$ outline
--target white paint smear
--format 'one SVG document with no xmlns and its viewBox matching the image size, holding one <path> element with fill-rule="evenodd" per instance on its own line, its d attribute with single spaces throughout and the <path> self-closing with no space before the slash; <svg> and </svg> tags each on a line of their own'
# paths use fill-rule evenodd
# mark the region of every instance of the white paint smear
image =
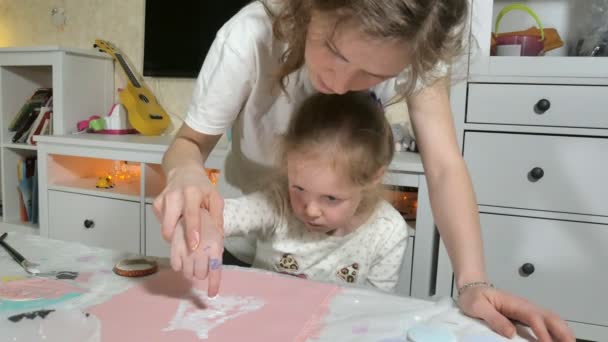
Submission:
<svg viewBox="0 0 608 342">
<path fill-rule="evenodd" d="M 173 318 L 169 323 L 169 327 L 162 330 L 166 331 L 185 330 L 194 332 L 199 339 L 207 339 L 208 335 L 211 330 L 227 321 L 242 315 L 256 311 L 264 306 L 264 301 L 255 297 L 225 296 L 217 296 L 213 301 L 206 301 L 207 308 L 201 310 L 193 303 L 192 299 L 182 299 Z M 195 289 L 193 289 L 194 294 L 201 299 L 207 298 L 206 292 Z"/>
</svg>

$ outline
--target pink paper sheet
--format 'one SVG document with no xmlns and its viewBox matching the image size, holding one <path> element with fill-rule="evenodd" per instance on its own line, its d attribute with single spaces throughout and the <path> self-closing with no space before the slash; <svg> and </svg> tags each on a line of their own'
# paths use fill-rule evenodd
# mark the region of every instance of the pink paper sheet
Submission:
<svg viewBox="0 0 608 342">
<path fill-rule="evenodd" d="M 197 328 L 210 325 L 214 326 L 206 332 L 210 341 L 303 341 L 316 335 L 321 327 L 322 320 L 327 312 L 329 302 L 340 289 L 336 286 L 299 279 L 248 271 L 230 270 L 223 270 L 220 294 L 215 300 L 206 299 L 206 282 L 191 283 L 169 269 L 164 269 L 141 284 L 134 287 L 104 303 L 90 308 L 88 312 L 94 314 L 102 322 L 102 341 L 193 341 L 204 340 L 207 336 L 203 336 L 190 329 L 183 329 L 184 325 Z M 242 310 L 244 306 L 230 306 L 232 302 L 243 302 L 243 298 L 251 310 Z M 181 324 L 176 328 L 176 316 Z M 221 303 L 223 311 L 217 308 Z"/>
<path fill-rule="evenodd" d="M 0 299 L 17 300 L 50 299 L 58 298 L 69 293 L 81 293 L 86 291 L 76 287 L 64 281 L 46 278 L 28 278 L 21 280 L 17 280 L 4 283 L 0 282 Z"/>
</svg>

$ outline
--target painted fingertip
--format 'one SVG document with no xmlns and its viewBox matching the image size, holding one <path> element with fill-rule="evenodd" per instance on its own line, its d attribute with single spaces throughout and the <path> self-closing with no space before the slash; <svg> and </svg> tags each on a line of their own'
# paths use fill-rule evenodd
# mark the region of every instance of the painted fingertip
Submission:
<svg viewBox="0 0 608 342">
<path fill-rule="evenodd" d="M 214 259 L 210 259 L 209 264 L 209 268 L 212 270 L 217 270 L 221 268 L 222 267 L 222 263 L 221 260 L 213 258 Z"/>
<path fill-rule="evenodd" d="M 216 294 L 215 296 L 207 296 L 207 299 L 211 301 L 217 300 L 216 299 L 220 296 Z"/>
</svg>

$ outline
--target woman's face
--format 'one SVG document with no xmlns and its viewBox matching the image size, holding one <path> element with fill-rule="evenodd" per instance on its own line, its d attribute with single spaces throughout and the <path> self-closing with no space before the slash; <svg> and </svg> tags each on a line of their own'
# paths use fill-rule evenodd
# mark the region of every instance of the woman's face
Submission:
<svg viewBox="0 0 608 342">
<path fill-rule="evenodd" d="M 328 94 L 341 94 L 349 91 L 366 90 L 385 80 L 396 76 L 405 69 L 409 62 L 407 45 L 403 42 L 395 40 L 385 40 L 373 38 L 359 31 L 355 25 L 347 20 L 336 26 L 336 21 L 321 13 L 313 12 L 308 29 L 305 48 L 305 61 L 312 84 L 320 92 Z"/>
</svg>

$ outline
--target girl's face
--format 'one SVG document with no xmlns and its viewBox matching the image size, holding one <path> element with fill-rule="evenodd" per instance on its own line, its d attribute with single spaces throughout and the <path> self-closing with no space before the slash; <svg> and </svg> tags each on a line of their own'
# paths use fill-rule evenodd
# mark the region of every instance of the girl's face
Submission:
<svg viewBox="0 0 608 342">
<path fill-rule="evenodd" d="M 337 230 L 341 232 L 348 232 L 355 228 L 354 220 L 357 209 L 362 199 L 363 188 L 352 184 L 350 178 L 339 172 L 325 158 L 310 158 L 310 154 L 293 152 L 288 154 L 287 167 L 289 193 L 292 209 L 297 218 L 303 223 L 309 231 L 314 232 L 330 234 Z"/>
<path fill-rule="evenodd" d="M 402 41 L 376 39 L 357 30 L 356 26 L 347 20 L 337 25 L 336 21 L 321 13 L 313 12 L 308 29 L 305 48 L 305 61 L 313 86 L 320 92 L 328 94 L 340 94 L 350 91 L 365 90 L 385 80 L 396 76 L 405 69 L 409 62 L 407 45 Z"/>
</svg>

